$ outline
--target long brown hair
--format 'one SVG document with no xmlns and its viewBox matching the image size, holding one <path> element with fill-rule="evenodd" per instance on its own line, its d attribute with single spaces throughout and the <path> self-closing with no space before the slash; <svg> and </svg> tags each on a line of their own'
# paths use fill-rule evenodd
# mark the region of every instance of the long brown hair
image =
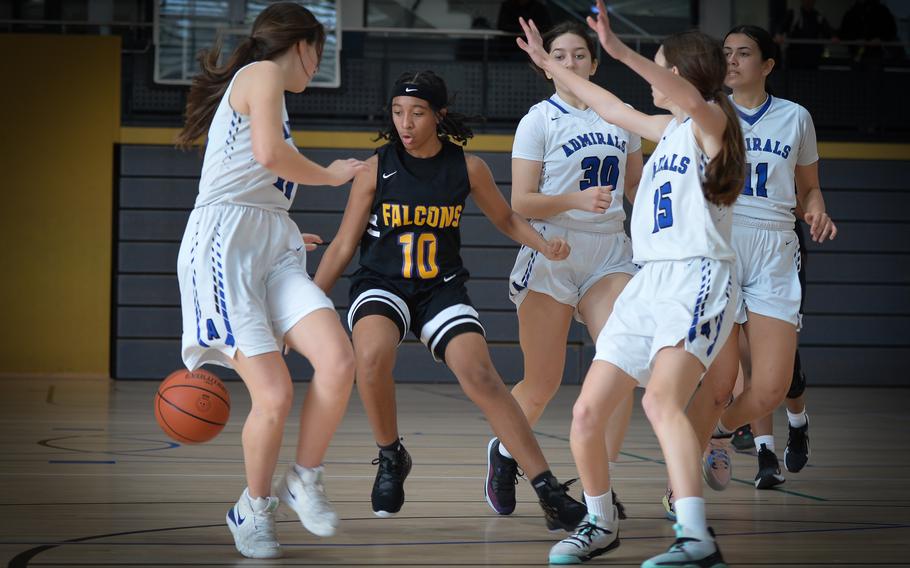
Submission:
<svg viewBox="0 0 910 568">
<path fill-rule="evenodd" d="M 708 162 L 702 187 L 705 198 L 714 204 L 731 205 L 742 191 L 745 172 L 745 147 L 738 116 L 723 89 L 727 68 L 722 45 L 718 40 L 698 31 L 689 31 L 668 36 L 662 43 L 663 52 L 668 67 L 677 67 L 680 76 L 689 81 L 699 92 L 705 100 L 716 102 L 728 117 L 720 152 Z"/>
<path fill-rule="evenodd" d="M 211 50 L 201 52 L 198 57 L 202 72 L 194 78 L 187 99 L 184 128 L 177 138 L 177 147 L 184 149 L 191 147 L 196 139 L 205 134 L 230 81 L 240 68 L 252 62 L 273 59 L 292 47 L 301 40 L 316 47 L 317 53 L 321 57 L 326 35 L 324 28 L 307 8 L 291 2 L 282 2 L 268 5 L 254 21 L 251 34 L 240 42 L 223 66 L 217 65 L 222 51 L 220 39 Z"/>
</svg>

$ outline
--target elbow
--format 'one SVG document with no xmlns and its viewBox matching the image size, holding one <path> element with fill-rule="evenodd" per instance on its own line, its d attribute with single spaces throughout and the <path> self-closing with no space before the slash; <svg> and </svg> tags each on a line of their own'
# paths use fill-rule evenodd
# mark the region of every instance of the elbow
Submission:
<svg viewBox="0 0 910 568">
<path fill-rule="evenodd" d="M 271 170 L 276 166 L 279 160 L 279 153 L 277 148 L 269 144 L 254 144 L 252 149 L 254 158 L 261 166 Z"/>
</svg>

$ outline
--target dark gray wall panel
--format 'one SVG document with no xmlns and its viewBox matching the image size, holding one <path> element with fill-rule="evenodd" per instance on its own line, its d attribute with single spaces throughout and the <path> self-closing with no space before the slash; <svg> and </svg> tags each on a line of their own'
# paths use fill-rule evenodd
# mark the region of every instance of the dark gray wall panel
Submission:
<svg viewBox="0 0 910 568">
<path fill-rule="evenodd" d="M 910 284 L 910 254 L 858 254 L 833 252 L 818 248 L 809 255 L 806 269 L 810 287 L 812 282 L 843 283 Z"/>
<path fill-rule="evenodd" d="M 841 230 L 837 240 L 820 245 L 809 242 L 808 281 L 805 327 L 799 338 L 811 384 L 909 384 L 901 370 L 910 350 L 910 237 L 910 225 L 904 216 L 910 205 L 908 162 L 895 161 L 829 160 L 821 164 L 820 173 L 829 211 Z M 179 242 L 196 195 L 201 159 L 196 152 L 183 153 L 162 146 L 127 146 L 121 147 L 115 305 L 115 373 L 118 378 L 161 378 L 179 365 L 180 310 L 175 270 Z M 515 309 L 507 296 L 507 280 L 518 246 L 500 233 L 484 218 L 472 200 L 468 200 L 463 219 L 463 258 L 473 277 L 468 289 L 487 328 L 495 362 L 509 382 L 518 379 L 522 373 Z M 299 190 L 291 214 L 303 231 L 319 233 L 327 241 L 334 237 L 350 192 L 350 183 L 340 187 L 305 187 Z M 454 381 L 444 366 L 434 363 L 424 348 L 409 337 L 400 351 L 395 375 L 402 381 Z M 594 349 L 582 326 L 573 322 L 567 349 L 566 382 L 578 382 L 590 363 Z M 478 152 L 489 165 L 506 201 L 510 199 L 511 160 L 509 153 Z M 349 277 L 356 266 L 356 257 L 330 294 L 343 318 L 347 310 Z M 307 156 L 322 164 L 350 156 L 366 159 L 373 151 L 305 150 Z M 540 94 L 529 88 L 521 96 L 488 101 L 491 107 L 520 104 L 528 107 L 550 93 L 544 82 Z M 303 378 L 311 375 L 310 366 L 295 354 L 288 359 L 293 375 Z M 307 268 L 314 273 L 325 247 L 310 253 Z M 236 375 L 223 369 L 215 371 L 226 379 Z"/>
<path fill-rule="evenodd" d="M 827 211 L 833 220 L 838 223 L 857 221 L 884 221 L 907 222 L 907 211 L 910 211 L 910 193 L 903 191 L 879 191 L 850 189 L 852 190 L 824 190 L 824 195 Z"/>
<path fill-rule="evenodd" d="M 910 348 L 906 347 L 895 348 L 859 347 L 848 349 L 841 347 L 801 347 L 800 352 L 802 365 L 807 375 L 810 399 L 812 386 L 817 385 L 870 386 L 907 386 L 906 362 L 910 356 Z"/>
<path fill-rule="evenodd" d="M 907 190 L 907 175 L 908 164 L 906 161 L 886 160 L 865 161 L 861 160 L 822 160 L 819 165 L 819 172 L 820 184 L 823 192 L 830 189 L 873 190 Z"/>
<path fill-rule="evenodd" d="M 809 314 L 856 314 L 893 316 L 894 315 L 910 315 L 910 286 L 906 285 L 846 284 L 817 284 L 809 283 L 807 287 L 806 302 L 803 310 Z"/>
<path fill-rule="evenodd" d="M 806 246 L 810 252 L 822 249 L 839 252 L 876 252 L 905 253 L 910 252 L 910 223 L 883 222 L 879 223 L 865 222 L 849 222 L 838 224 L 839 233 L 835 240 L 819 244 L 807 239 Z"/>
<path fill-rule="evenodd" d="M 814 346 L 839 346 L 852 347 L 856 346 L 873 347 L 910 347 L 910 316 L 887 317 L 862 315 L 863 316 L 836 316 L 806 315 L 804 319 L 804 324 L 799 340 L 801 345 Z"/>
</svg>

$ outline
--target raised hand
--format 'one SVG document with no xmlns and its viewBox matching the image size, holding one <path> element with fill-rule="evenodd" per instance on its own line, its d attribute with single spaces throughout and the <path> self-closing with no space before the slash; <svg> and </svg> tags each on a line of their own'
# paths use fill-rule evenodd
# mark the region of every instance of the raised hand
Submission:
<svg viewBox="0 0 910 568">
<path fill-rule="evenodd" d="M 612 191 L 614 186 L 596 186 L 580 191 L 576 194 L 576 205 L 575 209 L 597 213 L 603 213 L 610 207 L 613 198 Z"/>
<path fill-rule="evenodd" d="M 546 247 L 541 251 L 547 259 L 555 261 L 563 260 L 568 257 L 570 251 L 570 247 L 567 241 L 559 237 L 554 237 L 546 242 Z"/>
<path fill-rule="evenodd" d="M 810 234 L 813 241 L 821 243 L 826 239 L 833 240 L 838 234 L 837 228 L 833 221 L 825 212 L 820 213 L 805 213 L 804 218 L 805 222 L 809 224 L 810 228 Z"/>
<path fill-rule="evenodd" d="M 590 28 L 596 32 L 601 45 L 611 57 L 618 59 L 626 46 L 622 42 L 613 32 L 611 29 L 606 7 L 603 0 L 597 0 L 597 9 L 598 13 L 596 17 L 590 16 L 587 17 L 587 22 Z"/>
<path fill-rule="evenodd" d="M 360 172 L 366 171 L 368 167 L 366 163 L 356 159 L 350 158 L 348 159 L 341 159 L 333 161 L 326 169 L 328 172 L 331 180 L 329 185 L 338 186 L 343 184 L 349 181 Z"/>
<path fill-rule="evenodd" d="M 520 16 L 519 21 L 525 35 L 525 39 L 520 37 L 516 38 L 517 43 L 520 48 L 525 51 L 536 65 L 542 69 L 544 69 L 547 62 L 550 58 L 546 50 L 544 49 L 542 37 L 532 19 L 527 21 Z"/>
</svg>

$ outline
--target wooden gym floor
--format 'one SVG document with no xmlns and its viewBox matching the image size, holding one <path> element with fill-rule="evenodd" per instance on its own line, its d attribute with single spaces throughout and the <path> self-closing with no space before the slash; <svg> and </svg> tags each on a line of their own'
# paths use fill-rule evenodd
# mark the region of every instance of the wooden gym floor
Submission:
<svg viewBox="0 0 910 568">
<path fill-rule="evenodd" d="M 239 431 L 250 403 L 241 383 L 229 383 L 234 405 L 230 422 L 220 437 L 204 445 L 188 446 L 171 443 L 155 424 L 152 407 L 155 382 L 12 379 L 0 381 L 0 566 L 100 566 L 107 567 L 364 565 L 403 566 L 543 566 L 555 537 L 547 532 L 529 484 L 520 482 L 518 508 L 511 517 L 497 517 L 487 506 L 482 492 L 489 427 L 456 385 L 400 385 L 398 423 L 415 463 L 406 485 L 407 503 L 399 516 L 383 520 L 372 515 L 368 499 L 375 469 L 369 462 L 377 454 L 361 404 L 355 397 L 327 455 L 327 488 L 343 520 L 338 535 L 324 540 L 309 534 L 285 508 L 280 509 L 278 530 L 286 557 L 275 561 L 253 561 L 238 556 L 223 517 L 244 487 Z M 781 490 L 758 492 L 751 486 L 756 467 L 755 457 L 737 453 L 732 485 L 723 494 L 706 490 L 709 517 L 727 561 L 733 566 L 910 566 L 910 443 L 907 389 L 809 389 L 812 453 L 809 466 L 799 474 L 789 474 Z M 638 403 L 614 484 L 631 517 L 621 527 L 622 547 L 590 565 L 635 566 L 668 546 L 673 532 L 660 504 L 666 477 L 658 446 Z M 555 473 L 563 481 L 575 475 L 567 440 L 571 409 L 578 387 L 563 387 L 535 430 Z M 289 422 L 282 455 L 285 464 L 293 455 L 296 415 Z M 779 456 L 786 442 L 785 417 L 777 415 Z M 298 385 L 298 402 L 306 385 Z"/>
</svg>

